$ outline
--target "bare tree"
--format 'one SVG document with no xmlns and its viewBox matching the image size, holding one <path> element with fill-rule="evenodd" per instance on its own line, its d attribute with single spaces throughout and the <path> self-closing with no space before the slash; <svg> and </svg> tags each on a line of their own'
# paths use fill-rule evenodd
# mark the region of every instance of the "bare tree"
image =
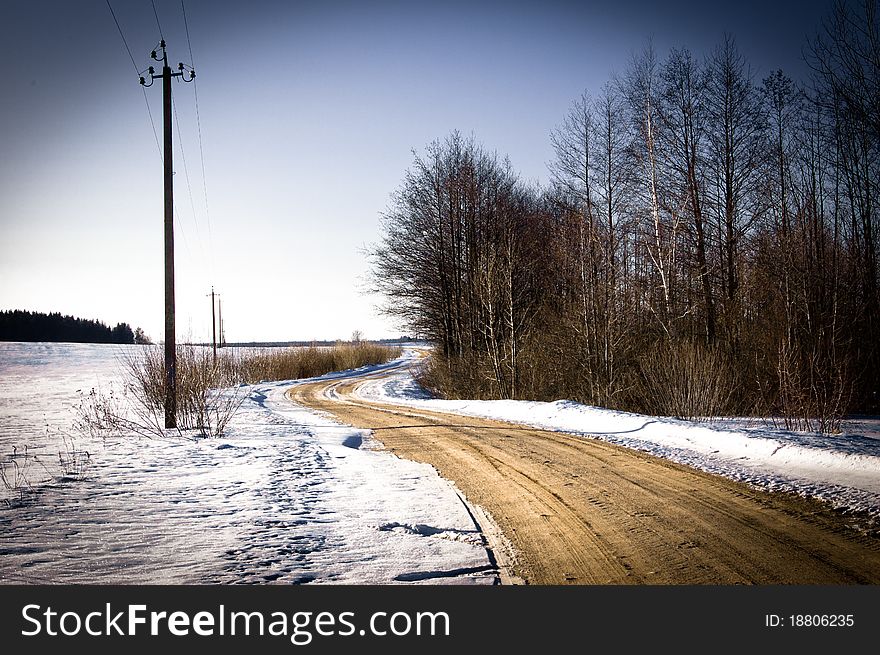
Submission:
<svg viewBox="0 0 880 655">
<path fill-rule="evenodd" d="M 724 301 L 730 329 L 735 330 L 741 320 L 738 307 L 741 276 L 740 249 L 746 236 L 761 216 L 761 207 L 755 194 L 761 169 L 762 146 L 765 141 L 763 117 L 749 67 L 731 35 L 726 35 L 722 44 L 715 49 L 709 60 L 708 86 L 706 91 L 709 128 L 710 165 L 716 174 L 712 201 L 717 209 L 719 261 L 723 272 L 721 276 L 721 297 Z M 736 349 L 736 337 L 734 333 L 734 349 Z"/>
<path fill-rule="evenodd" d="M 706 70 L 701 67 L 687 50 L 672 50 L 663 71 L 663 101 L 661 113 L 665 128 L 664 132 L 668 145 L 669 184 L 673 191 L 672 202 L 689 213 L 692 236 L 691 240 L 695 261 L 691 266 L 695 270 L 702 296 L 705 341 L 709 345 L 714 344 L 716 333 L 715 305 L 710 278 L 707 239 L 706 184 L 708 179 L 706 157 L 707 120 L 706 101 L 704 95 L 708 82 Z"/>
<path fill-rule="evenodd" d="M 632 133 L 630 142 L 631 154 L 638 171 L 637 180 L 633 186 L 634 196 L 639 204 L 633 207 L 639 227 L 640 247 L 648 254 L 653 275 L 647 275 L 643 281 L 643 294 L 647 307 L 665 334 L 672 337 L 674 328 L 674 268 L 676 257 L 677 234 L 680 226 L 680 216 L 675 206 L 662 196 L 661 181 L 662 148 L 660 107 L 659 68 L 653 48 L 649 45 L 642 54 L 634 58 L 621 87 L 627 102 L 630 126 Z M 655 291 L 655 281 L 659 291 L 659 299 Z"/>
</svg>

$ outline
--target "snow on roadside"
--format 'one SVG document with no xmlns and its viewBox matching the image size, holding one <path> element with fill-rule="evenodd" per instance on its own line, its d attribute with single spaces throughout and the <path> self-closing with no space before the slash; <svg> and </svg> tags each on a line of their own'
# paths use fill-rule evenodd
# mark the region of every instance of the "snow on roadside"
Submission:
<svg viewBox="0 0 880 655">
<path fill-rule="evenodd" d="M 0 509 L 0 583 L 115 583 L 119 584 L 244 583 L 336 583 L 369 584 L 411 583 L 494 584 L 498 573 L 489 559 L 482 536 L 454 487 L 429 466 L 404 460 L 371 447 L 369 432 L 348 427 L 289 402 L 283 395 L 294 382 L 263 383 L 226 391 L 247 396 L 223 439 L 126 439 L 78 445 L 91 451 L 93 465 L 88 478 L 77 482 L 48 484 L 32 501 Z"/>
<path fill-rule="evenodd" d="M 557 431 L 598 438 L 771 490 L 789 491 L 822 499 L 841 509 L 865 511 L 875 519 L 880 519 L 880 426 L 866 421 L 850 424 L 859 431 L 835 435 L 791 432 L 744 420 L 727 420 L 702 423 L 609 410 L 563 400 L 553 402 L 448 400 L 435 399 L 419 386 L 405 367 L 390 376 L 368 381 L 359 387 L 357 394 L 365 400 L 402 404 L 423 409 L 495 419 Z"/>
</svg>

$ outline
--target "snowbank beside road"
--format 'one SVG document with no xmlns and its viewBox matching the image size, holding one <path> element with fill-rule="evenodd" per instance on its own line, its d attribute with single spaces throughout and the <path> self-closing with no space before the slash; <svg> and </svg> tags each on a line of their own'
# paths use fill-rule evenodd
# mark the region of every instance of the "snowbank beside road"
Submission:
<svg viewBox="0 0 880 655">
<path fill-rule="evenodd" d="M 564 400 L 553 402 L 444 400 L 434 399 L 421 388 L 406 369 L 389 376 L 368 381 L 359 387 L 357 394 L 366 400 L 405 405 L 422 409 L 482 417 L 601 439 L 769 489 L 790 491 L 823 499 L 842 509 L 864 511 L 880 519 L 880 421 L 874 427 L 867 420 L 854 425 L 860 430 L 833 436 L 782 430 L 747 420 L 729 420 L 701 423 L 608 410 Z"/>
</svg>

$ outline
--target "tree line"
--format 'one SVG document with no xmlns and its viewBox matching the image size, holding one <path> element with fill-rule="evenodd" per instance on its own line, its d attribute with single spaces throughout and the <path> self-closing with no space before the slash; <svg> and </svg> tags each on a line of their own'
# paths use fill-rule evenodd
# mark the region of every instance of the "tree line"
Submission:
<svg viewBox="0 0 880 655">
<path fill-rule="evenodd" d="M 46 313 L 17 310 L 0 311 L 0 341 L 41 342 L 106 343 L 122 344 L 149 343 L 140 327 L 134 332 L 128 323 L 119 323 L 112 328 L 100 321 L 78 318 L 58 313 Z"/>
<path fill-rule="evenodd" d="M 551 182 L 544 189 L 522 182 L 508 161 L 455 131 L 416 156 L 381 220 L 381 237 L 370 253 L 375 290 L 387 297 L 386 311 L 438 347 L 423 381 L 444 395 L 491 398 L 574 399 L 599 406 L 686 417 L 739 413 L 782 415 L 788 428 L 835 430 L 845 412 L 878 410 L 880 301 L 877 266 L 880 147 L 880 32 L 875 0 L 867 0 L 856 9 L 838 3 L 806 50 L 812 79 L 797 83 L 779 69 L 759 81 L 731 35 L 703 58 L 682 47 L 662 58 L 649 46 L 597 93 L 580 96 L 550 136 L 556 157 L 550 166 Z"/>
</svg>

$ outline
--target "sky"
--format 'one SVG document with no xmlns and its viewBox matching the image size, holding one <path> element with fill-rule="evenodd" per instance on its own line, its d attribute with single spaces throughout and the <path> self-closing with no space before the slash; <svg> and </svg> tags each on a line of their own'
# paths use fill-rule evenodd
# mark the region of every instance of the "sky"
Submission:
<svg viewBox="0 0 880 655">
<path fill-rule="evenodd" d="M 686 47 L 703 56 L 730 32 L 751 64 L 757 81 L 779 67 L 797 80 L 808 74 L 800 52 L 831 6 L 826 2 L 658 2 L 619 0 L 613 2 L 343 1 L 109 0 L 139 71 L 150 65 L 149 53 L 164 35 L 171 64 L 190 63 L 197 70 L 196 84 L 173 83 L 177 340 L 211 340 L 211 287 L 219 294 L 227 342 L 346 339 L 357 329 L 367 338 L 399 337 L 407 332 L 377 310 L 383 298 L 369 294 L 367 249 L 379 239 L 379 220 L 417 152 L 456 129 L 509 159 L 525 180 L 546 182 L 553 154 L 549 134 L 583 90 L 595 93 L 650 41 L 661 57 L 672 47 Z M 0 0 L 0 35 L 6 54 L 0 115 L 0 308 L 63 313 L 141 328 L 156 341 L 164 337 L 162 158 L 150 118 L 162 143 L 161 82 L 143 90 L 106 1 Z"/>
</svg>

